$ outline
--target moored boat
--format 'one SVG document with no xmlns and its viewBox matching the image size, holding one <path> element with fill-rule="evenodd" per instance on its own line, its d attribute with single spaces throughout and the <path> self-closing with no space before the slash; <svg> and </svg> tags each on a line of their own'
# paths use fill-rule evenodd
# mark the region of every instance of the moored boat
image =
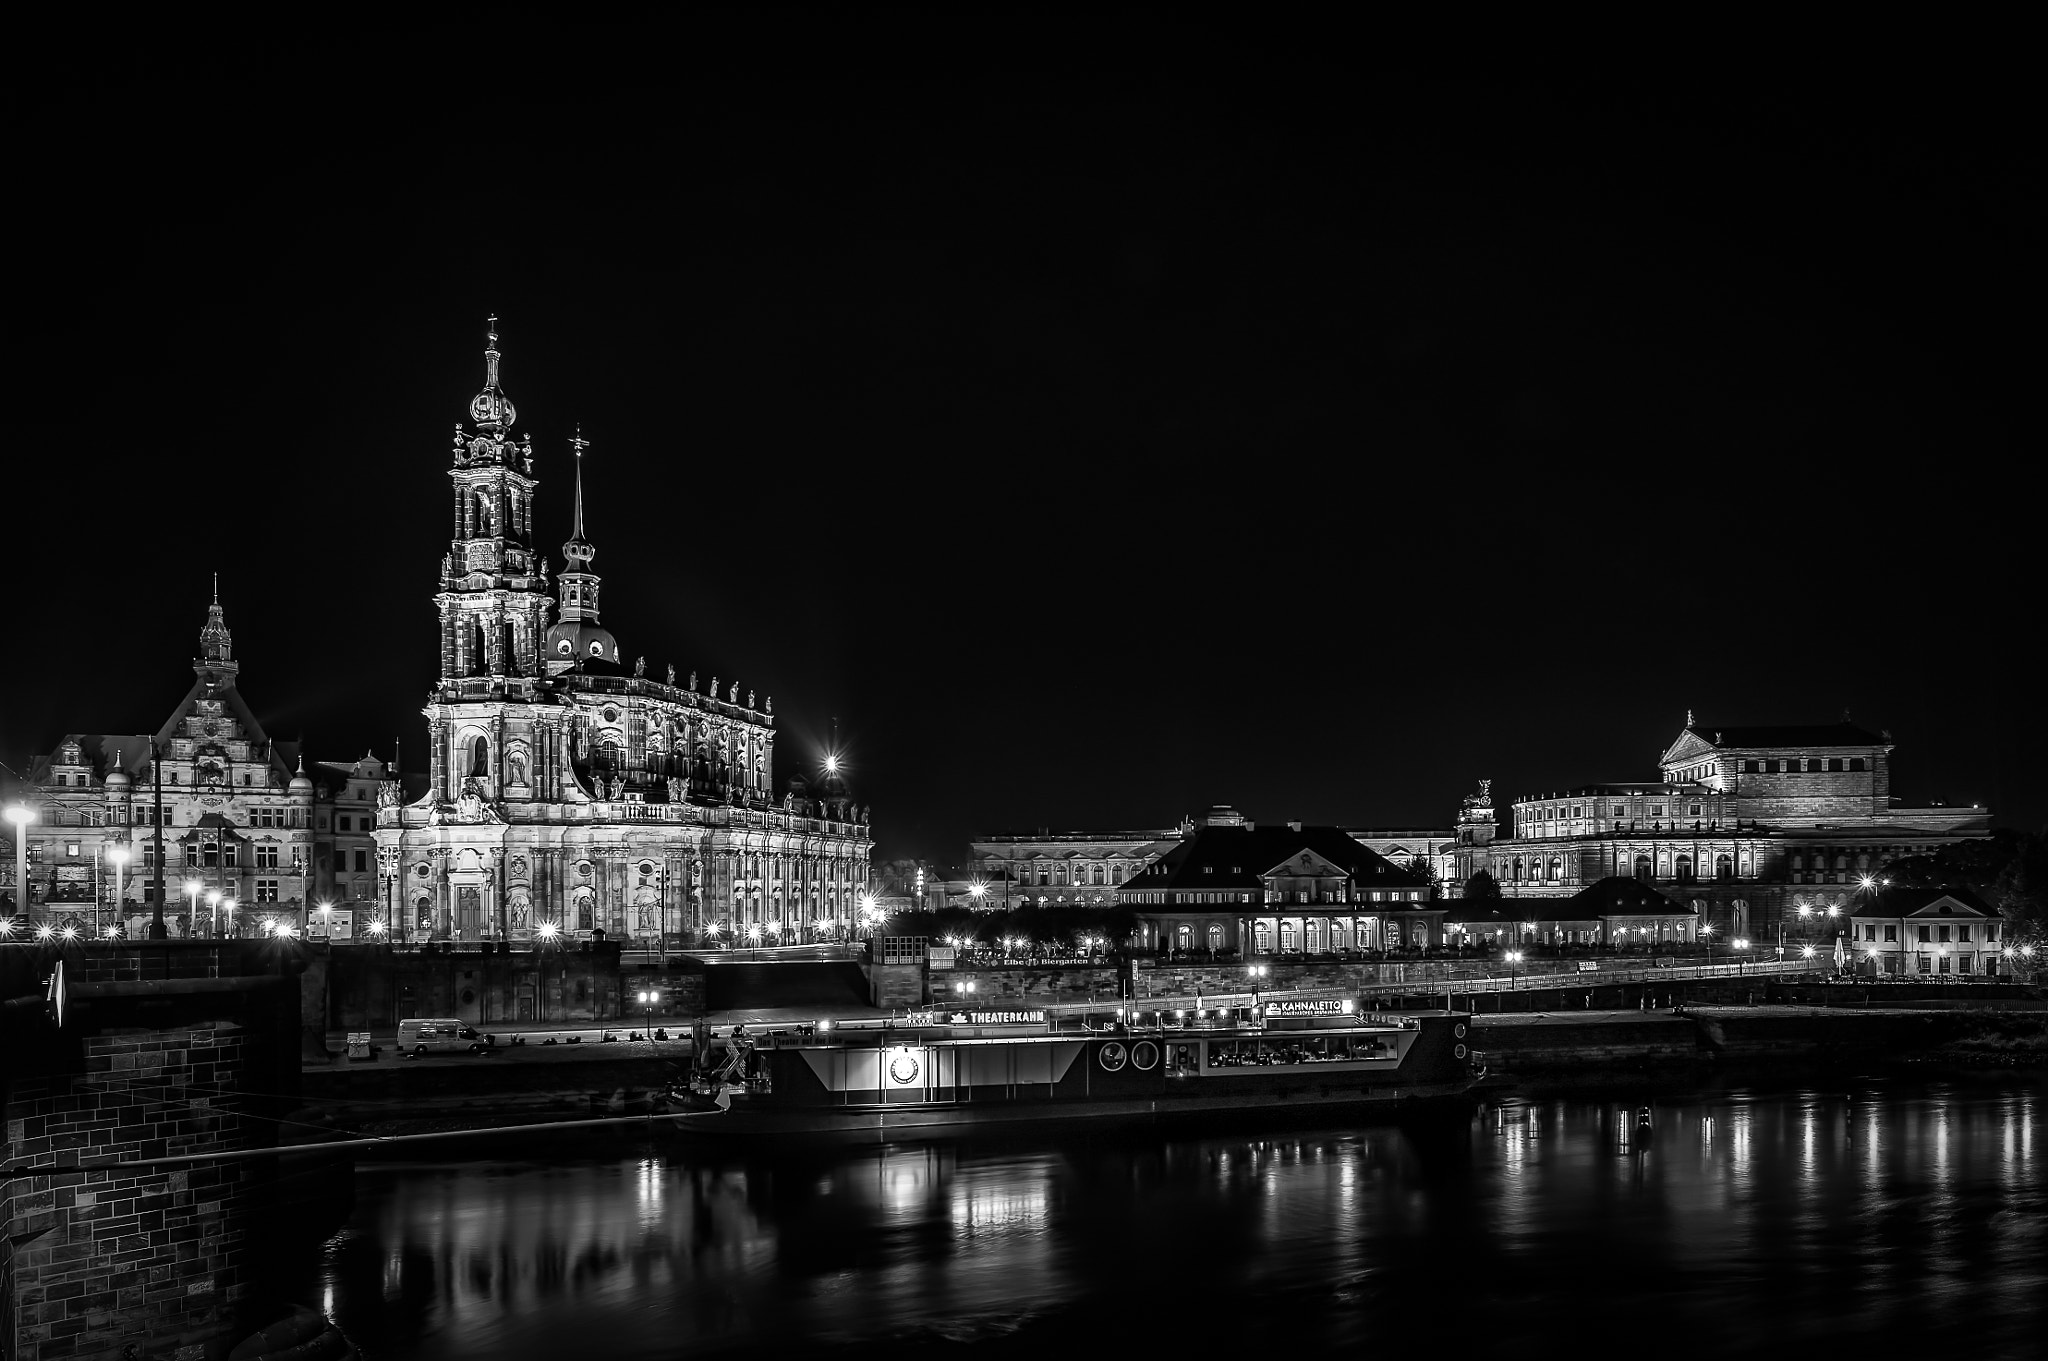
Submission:
<svg viewBox="0 0 2048 1361">
<path fill-rule="evenodd" d="M 676 1094 L 675 1128 L 691 1136 L 861 1142 L 946 1138 L 1066 1122 L 1161 1122 L 1236 1113 L 1333 1114 L 1463 1094 L 1484 1075 L 1483 1061 L 1469 1044 L 1469 1014 L 1454 1012 L 1362 1013 L 1351 1000 L 1319 999 L 1236 1010 L 1157 1013 L 1149 1026 L 1122 1012 L 1060 1016 L 1033 1009 L 928 1013 L 863 1028 L 829 1023 L 764 1036 L 735 1050 L 719 1071 Z"/>
</svg>

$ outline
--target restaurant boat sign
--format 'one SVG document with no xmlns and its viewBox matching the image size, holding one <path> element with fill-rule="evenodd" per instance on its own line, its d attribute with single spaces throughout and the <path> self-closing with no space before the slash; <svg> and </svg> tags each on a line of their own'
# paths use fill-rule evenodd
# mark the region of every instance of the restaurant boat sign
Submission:
<svg viewBox="0 0 2048 1361">
<path fill-rule="evenodd" d="M 1355 1011 L 1354 1003 L 1344 999 L 1288 999 L 1273 1001 L 1265 1004 L 1266 1014 L 1270 1017 L 1296 1017 L 1346 1015 Z"/>
</svg>

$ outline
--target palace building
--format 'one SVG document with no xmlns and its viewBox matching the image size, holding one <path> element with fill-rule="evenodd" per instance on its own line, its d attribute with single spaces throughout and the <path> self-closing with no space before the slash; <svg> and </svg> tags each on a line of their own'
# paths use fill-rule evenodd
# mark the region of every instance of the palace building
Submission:
<svg viewBox="0 0 2048 1361">
<path fill-rule="evenodd" d="M 196 681 L 154 733 L 71 732 L 33 762 L 22 785 L 7 794 L 33 815 L 26 829 L 29 887 L 25 903 L 16 892 L 13 845 L 0 872 L 0 897 L 37 927 L 98 937 L 112 928 L 134 936 L 153 913 L 159 876 L 164 886 L 166 926 L 172 936 L 250 934 L 264 926 L 321 934 L 375 902 L 368 838 L 385 767 L 371 755 L 352 765 L 314 763 L 320 779 L 308 774 L 296 743 L 272 740 L 242 695 L 232 641 L 216 589 L 192 664 Z"/>
<path fill-rule="evenodd" d="M 457 424 L 450 463 L 454 538 L 439 567 L 439 676 L 428 698 L 429 788 L 415 801 L 386 784 L 376 837 L 385 911 L 401 937 L 462 941 L 525 940 L 547 927 L 568 936 L 606 935 L 645 942 L 706 936 L 766 942 L 816 939 L 850 931 L 869 882 L 869 820 L 830 758 L 815 785 L 795 778 L 776 796 L 774 701 L 715 676 L 649 676 L 643 656 L 631 663 L 601 618 L 594 545 L 586 535 L 580 466 L 588 443 L 574 437 L 574 519 L 551 600 L 548 564 L 537 546 L 535 456 L 530 436 L 514 437 L 515 408 L 501 387 L 494 318 L 483 390 L 469 403 L 469 424 Z"/>
<path fill-rule="evenodd" d="M 1697 724 L 1689 713 L 1686 726 L 1660 758 L 1658 780 L 1585 784 L 1514 801 L 1512 836 L 1498 839 L 1487 790 L 1466 799 L 1458 824 L 1457 878 L 1486 868 L 1508 898 L 1568 897 L 1605 878 L 1625 877 L 1643 881 L 1692 906 L 1704 924 L 1734 936 L 1839 932 L 1856 888 L 1886 861 L 1988 834 L 1991 814 L 1981 807 L 1911 806 L 1890 793 L 1891 736 L 1844 721 L 1833 725 L 1740 727 Z"/>
</svg>

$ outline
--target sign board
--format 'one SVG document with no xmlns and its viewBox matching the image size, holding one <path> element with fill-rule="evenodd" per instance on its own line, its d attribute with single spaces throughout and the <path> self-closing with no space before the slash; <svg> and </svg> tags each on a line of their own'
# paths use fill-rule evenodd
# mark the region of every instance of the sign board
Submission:
<svg viewBox="0 0 2048 1361">
<path fill-rule="evenodd" d="M 937 969 L 949 969 L 955 967 L 956 953 L 954 947 L 930 947 L 928 958 L 930 967 Z"/>
<path fill-rule="evenodd" d="M 1577 962 L 1577 969 L 1581 972 L 1590 972 L 1597 971 L 1598 967 L 1597 961 L 1587 960 L 1581 960 Z"/>
<path fill-rule="evenodd" d="M 1042 1010 L 997 1011 L 992 1010 L 970 1010 L 952 1013 L 950 1019 L 952 1024 L 965 1024 L 981 1026 L 1000 1025 L 1041 1025 L 1046 1023 L 1048 1013 Z"/>
<path fill-rule="evenodd" d="M 1272 1001 L 1264 1004 L 1267 1016 L 1272 1017 L 1328 1016 L 1348 1014 L 1355 1010 L 1355 1005 L 1347 1000 L 1333 999 L 1293 999 Z"/>
<path fill-rule="evenodd" d="M 347 1057 L 352 1060 L 368 1060 L 371 1056 L 371 1037 L 369 1032 L 347 1032 Z"/>
<path fill-rule="evenodd" d="M 921 1026 L 938 1025 L 947 1023 L 938 1012 L 927 1010 L 908 1012 L 903 1019 L 903 1024 L 910 1026 Z"/>
</svg>

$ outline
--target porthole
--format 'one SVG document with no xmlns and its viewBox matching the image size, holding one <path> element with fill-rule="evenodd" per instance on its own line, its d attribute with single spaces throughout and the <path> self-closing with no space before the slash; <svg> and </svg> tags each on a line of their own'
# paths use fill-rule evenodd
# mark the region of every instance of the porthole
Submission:
<svg viewBox="0 0 2048 1361">
<path fill-rule="evenodd" d="M 1467 1026 L 1463 1023 L 1458 1023 L 1453 1030 L 1456 1037 L 1461 1039 L 1465 1037 L 1467 1033 Z"/>
<path fill-rule="evenodd" d="M 1466 1045 L 1459 1044 L 1454 1047 L 1454 1057 L 1461 1060 L 1466 1058 L 1468 1051 Z"/>
</svg>

